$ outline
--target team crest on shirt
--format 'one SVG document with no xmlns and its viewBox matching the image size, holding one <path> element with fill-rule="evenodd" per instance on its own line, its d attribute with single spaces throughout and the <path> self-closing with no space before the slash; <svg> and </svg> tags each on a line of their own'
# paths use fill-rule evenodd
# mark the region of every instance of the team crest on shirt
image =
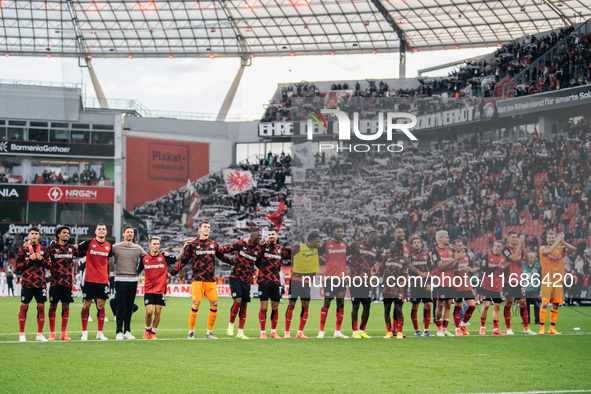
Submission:
<svg viewBox="0 0 591 394">
<path fill-rule="evenodd" d="M 213 249 L 216 247 L 212 244 L 211 246 L 210 244 L 210 248 Z"/>
<path fill-rule="evenodd" d="M 71 252 L 73 251 L 72 248 L 68 248 L 68 251 Z"/>
<path fill-rule="evenodd" d="M 158 262 L 162 261 L 162 257 L 158 257 L 157 261 L 160 261 Z"/>
<path fill-rule="evenodd" d="M 109 246 L 105 246 L 105 249 L 108 250 L 109 250 Z"/>
</svg>

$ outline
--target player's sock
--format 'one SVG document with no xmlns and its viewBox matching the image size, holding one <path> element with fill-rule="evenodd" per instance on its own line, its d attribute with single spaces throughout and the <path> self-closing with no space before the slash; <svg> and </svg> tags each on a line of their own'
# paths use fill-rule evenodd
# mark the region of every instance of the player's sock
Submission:
<svg viewBox="0 0 591 394">
<path fill-rule="evenodd" d="M 529 324 L 528 320 L 529 320 L 528 312 L 526 307 L 520 307 L 520 313 L 524 328 L 524 331 L 527 331 L 529 328 Z"/>
<path fill-rule="evenodd" d="M 67 329 L 68 319 L 69 321 L 69 314 L 70 310 L 69 308 L 67 309 L 62 309 L 62 315 L 61 330 L 61 334 L 65 334 Z"/>
<path fill-rule="evenodd" d="M 55 323 L 56 313 L 56 309 L 53 309 L 50 307 L 48 314 L 49 321 L 50 333 L 55 333 Z"/>
<path fill-rule="evenodd" d="M 38 313 L 37 316 L 38 330 L 38 334 L 42 334 L 45 321 L 45 314 L 44 305 L 37 305 L 37 309 Z"/>
<path fill-rule="evenodd" d="M 449 322 L 449 319 L 445 319 L 444 321 L 443 319 L 442 325 L 442 329 L 443 331 L 447 331 L 448 326 Z"/>
<path fill-rule="evenodd" d="M 217 317 L 217 306 L 215 307 L 211 307 L 210 305 L 210 310 L 208 316 L 207 330 L 212 331 Z"/>
<path fill-rule="evenodd" d="M 352 328 L 353 332 L 357 332 L 358 330 L 358 321 L 356 320 L 352 320 Z"/>
<path fill-rule="evenodd" d="M 367 323 L 362 321 L 360 325 L 360 331 L 365 331 Z"/>
<path fill-rule="evenodd" d="M 149 333 L 153 332 L 152 331 L 152 327 L 145 326 L 145 331 Z"/>
<path fill-rule="evenodd" d="M 341 331 L 342 321 L 343 323 L 344 312 L 344 308 L 337 308 L 336 317 L 336 331 Z"/>
<path fill-rule="evenodd" d="M 266 327 L 266 319 L 267 321 L 266 313 L 267 315 L 267 310 L 260 309 L 259 312 L 259 320 L 261 332 L 264 332 Z"/>
<path fill-rule="evenodd" d="M 412 319 L 413 328 L 415 332 L 419 330 L 418 325 L 418 310 L 412 309 L 411 312 L 411 321 Z"/>
<path fill-rule="evenodd" d="M 510 307 L 505 306 L 504 309 L 504 316 L 506 327 L 508 330 L 511 329 L 511 311 Z"/>
<path fill-rule="evenodd" d="M 402 319 L 397 319 L 397 329 L 399 333 L 401 333 L 403 329 L 403 324 L 404 320 Z"/>
<path fill-rule="evenodd" d="M 237 334 L 238 335 L 244 334 L 243 333 L 243 329 L 240 329 L 239 327 Z"/>
<path fill-rule="evenodd" d="M 499 329 L 499 320 L 493 320 L 493 331 L 495 331 Z"/>
<path fill-rule="evenodd" d="M 157 330 L 157 328 L 155 327 L 151 327 L 151 332 L 154 334 L 156 334 Z"/>
<path fill-rule="evenodd" d="M 102 332 L 103 330 L 105 319 L 105 309 L 103 309 L 98 312 L 98 316 L 97 329 L 99 332 Z"/>
<path fill-rule="evenodd" d="M 481 327 L 484 328 L 485 328 L 486 324 L 486 318 L 482 318 L 480 319 L 481 321 Z"/>
<path fill-rule="evenodd" d="M 431 322 L 431 318 L 430 313 L 428 316 L 423 318 L 424 326 L 424 330 L 427 331 L 429 330 L 430 322 Z"/>
<path fill-rule="evenodd" d="M 231 313 L 229 323 L 234 324 L 236 318 L 239 313 L 240 307 L 240 303 L 238 303 L 234 302 L 231 308 Z"/>
<path fill-rule="evenodd" d="M 290 327 L 292 319 L 293 313 L 295 306 L 289 305 L 288 306 L 285 317 L 285 331 L 290 331 Z"/>
<path fill-rule="evenodd" d="M 87 331 L 88 322 L 89 314 L 89 310 L 84 308 L 83 307 L 81 313 L 82 331 Z"/>
<path fill-rule="evenodd" d="M 304 307 L 303 306 L 301 311 L 300 318 L 299 326 L 298 330 L 300 331 L 303 331 L 305 327 L 307 321 L 308 315 L 308 311 L 309 307 L 307 306 Z"/>
<path fill-rule="evenodd" d="M 557 321 L 558 312 L 553 310 L 550 311 L 550 316 L 551 328 L 554 328 Z"/>
<path fill-rule="evenodd" d="M 278 311 L 276 310 L 272 310 L 271 315 L 271 324 L 272 332 L 275 332 L 278 322 Z"/>
<path fill-rule="evenodd" d="M 192 307 L 190 312 L 189 321 L 189 327 L 190 331 L 194 331 L 198 314 L 198 312 L 199 308 L 196 308 L 196 309 Z"/>
<path fill-rule="evenodd" d="M 387 322 L 385 323 L 386 325 L 387 332 L 391 332 L 392 330 L 392 326 L 391 322 Z"/>
<path fill-rule="evenodd" d="M 547 315 L 547 309 L 540 309 L 539 314 L 540 323 L 541 325 L 545 325 L 545 323 Z"/>
<path fill-rule="evenodd" d="M 441 320 L 437 320 L 437 318 L 435 321 L 436 323 L 438 333 L 440 331 L 442 331 L 442 327 L 443 321 Z"/>
<path fill-rule="evenodd" d="M 461 323 L 462 326 L 466 326 L 466 323 L 468 323 L 472 316 L 475 309 L 475 307 L 473 306 L 468 306 L 468 307 L 465 312 L 464 315 L 463 319 Z"/>
<path fill-rule="evenodd" d="M 24 335 L 25 330 L 26 318 L 28 309 L 28 305 L 21 305 L 19 315 L 19 325 L 20 333 Z"/>
<path fill-rule="evenodd" d="M 461 306 L 457 306 L 457 304 L 454 308 L 453 316 L 454 324 L 455 328 L 458 329 L 460 325 L 461 317 Z"/>
<path fill-rule="evenodd" d="M 246 305 L 242 305 L 240 308 L 239 317 L 239 332 L 244 329 L 247 313 L 247 307 Z"/>
<path fill-rule="evenodd" d="M 324 332 L 325 330 L 325 326 L 327 318 L 328 311 L 329 309 L 324 307 L 322 309 L 321 307 L 320 322 L 320 331 Z"/>
</svg>

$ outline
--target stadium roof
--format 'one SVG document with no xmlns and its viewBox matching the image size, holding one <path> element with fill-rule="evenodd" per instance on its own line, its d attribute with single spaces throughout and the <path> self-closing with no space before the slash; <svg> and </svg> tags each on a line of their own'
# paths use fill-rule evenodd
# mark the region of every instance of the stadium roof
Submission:
<svg viewBox="0 0 591 394">
<path fill-rule="evenodd" d="M 234 0 L 202 1 L 118 1 L 110 0 L 50 1 L 16 1 L 0 0 L 0 51 L 13 55 L 111 58 L 116 57 L 205 57 L 210 56 L 233 57 L 360 53 L 400 52 L 400 37 L 405 38 L 407 51 L 493 46 L 525 35 L 556 29 L 568 23 L 579 23 L 591 18 L 591 3 L 587 0 L 445 0 Z"/>
</svg>

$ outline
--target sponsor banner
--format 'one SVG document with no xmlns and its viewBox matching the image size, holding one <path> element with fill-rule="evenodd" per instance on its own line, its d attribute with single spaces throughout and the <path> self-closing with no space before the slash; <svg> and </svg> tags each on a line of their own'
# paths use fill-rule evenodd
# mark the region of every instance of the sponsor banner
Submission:
<svg viewBox="0 0 591 394">
<path fill-rule="evenodd" d="M 28 186 L 5 184 L 0 184 L 0 201 L 27 201 L 28 197 Z"/>
<path fill-rule="evenodd" d="M 209 143 L 204 143 L 181 141 L 173 141 L 126 136 L 125 166 L 126 192 L 124 209 L 131 212 L 135 206 L 143 206 L 146 202 L 155 200 L 170 192 L 186 185 L 188 180 L 193 181 L 209 174 Z"/>
<path fill-rule="evenodd" d="M 149 143 L 148 154 L 148 160 L 149 178 L 155 180 L 173 180 L 184 181 L 189 179 L 189 147 L 184 145 L 168 143 Z"/>
<path fill-rule="evenodd" d="M 68 156 L 80 156 L 84 157 L 88 156 L 97 157 L 114 157 L 114 145 L 65 143 L 51 142 L 17 141 L 13 140 L 0 140 L 0 155 L 5 154 L 16 155 L 45 155 Z"/>
<path fill-rule="evenodd" d="M 579 87 L 571 88 L 537 94 L 533 96 L 529 96 L 500 100 L 496 102 L 496 110 L 499 118 L 508 117 L 523 114 L 539 112 L 575 106 L 576 105 L 591 104 L 591 84 Z"/>
<path fill-rule="evenodd" d="M 39 228 L 41 235 L 54 236 L 56 228 L 63 225 L 70 227 L 72 240 L 75 236 L 88 237 L 93 237 L 94 235 L 95 226 L 93 225 L 56 224 L 51 224 L 43 223 L 35 226 Z M 33 225 L 34 224 L 14 223 L 0 223 L 0 234 L 8 233 L 12 235 L 21 234 L 27 234 Z M 111 226 L 107 225 L 108 234 L 111 232 Z"/>
<path fill-rule="evenodd" d="M 28 201 L 37 202 L 81 203 L 89 203 L 110 204 L 114 203 L 114 187 L 89 187 L 42 185 L 30 185 L 28 193 Z"/>
</svg>

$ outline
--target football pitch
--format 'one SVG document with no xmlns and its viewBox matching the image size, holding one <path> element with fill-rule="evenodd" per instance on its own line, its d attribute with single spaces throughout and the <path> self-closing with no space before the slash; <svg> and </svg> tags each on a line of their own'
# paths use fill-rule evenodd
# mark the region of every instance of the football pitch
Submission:
<svg viewBox="0 0 591 394">
<path fill-rule="evenodd" d="M 589 370 L 591 346 L 591 307 L 564 307 L 560 309 L 557 327 L 563 336 L 523 336 L 520 317 L 513 313 L 512 324 L 517 336 L 494 337 L 489 334 L 492 328 L 492 307 L 489 311 L 486 337 L 478 336 L 480 305 L 476 310 L 469 326 L 470 337 L 414 338 L 410 314 L 410 304 L 404 305 L 406 339 L 383 339 L 385 332 L 382 303 L 373 303 L 367 332 L 373 339 L 332 339 L 335 322 L 335 302 L 330 309 L 326 329 L 326 339 L 313 339 L 318 333 L 321 301 L 312 301 L 305 332 L 311 339 L 259 340 L 258 299 L 249 304 L 245 334 L 253 339 L 247 341 L 226 337 L 231 299 L 221 299 L 214 333 L 220 340 L 204 340 L 209 305 L 202 304 L 196 328 L 197 340 L 187 341 L 190 300 L 186 298 L 168 298 L 156 340 L 150 341 L 141 340 L 144 324 L 143 298 L 137 297 L 139 309 L 133 316 L 132 327 L 136 341 L 115 341 L 115 324 L 109 307 L 104 331 L 109 341 L 79 342 L 81 299 L 72 304 L 68 331 L 74 342 L 35 343 L 36 323 L 35 303 L 30 304 L 27 322 L 27 343 L 17 343 L 19 298 L 0 298 L 0 352 L 1 356 L 0 391 L 5 392 L 200 392 L 397 392 L 474 393 L 493 392 L 582 391 L 591 389 Z M 351 302 L 346 301 L 343 334 L 351 335 L 350 316 Z M 280 305 L 278 332 L 283 337 L 284 318 L 287 302 Z M 298 328 L 300 307 L 298 302 L 292 323 L 292 338 Z M 94 322 L 89 323 L 89 339 L 94 339 L 96 327 L 96 311 L 93 307 Z M 56 327 L 59 334 L 61 308 L 57 310 Z M 49 327 L 47 317 L 44 332 L 47 338 Z M 419 326 L 422 330 L 422 316 L 419 312 Z M 437 332 L 433 322 L 430 331 Z M 537 331 L 539 327 L 532 324 L 532 330 Z M 504 321 L 500 325 L 504 332 Z"/>
</svg>

